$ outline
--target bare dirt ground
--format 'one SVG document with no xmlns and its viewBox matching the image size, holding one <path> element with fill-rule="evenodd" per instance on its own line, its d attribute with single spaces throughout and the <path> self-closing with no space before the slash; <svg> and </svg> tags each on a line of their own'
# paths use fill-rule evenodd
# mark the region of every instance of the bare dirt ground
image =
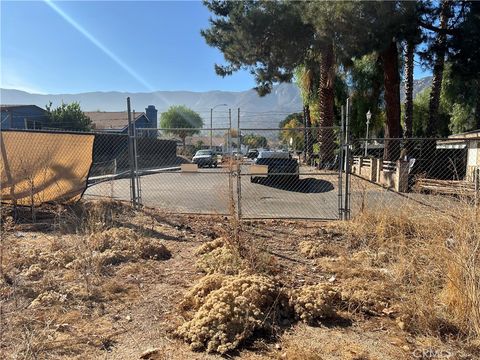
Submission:
<svg viewBox="0 0 480 360">
<path fill-rule="evenodd" d="M 77 209 L 60 208 L 38 213 L 34 225 L 25 220 L 14 224 L 7 209 L 2 215 L 2 275 L 0 282 L 1 330 L 0 359 L 208 359 L 221 358 L 218 354 L 192 351 L 188 343 L 175 334 L 178 327 L 188 320 L 180 305 L 185 293 L 205 275 L 196 262 L 199 257 L 197 250 L 201 245 L 218 238 L 231 236 L 232 226 L 239 232 L 241 240 L 252 245 L 264 256 L 262 266 L 268 267 L 269 275 L 291 289 L 322 283 L 330 284 L 347 293 L 349 300 L 335 311 L 335 315 L 312 323 L 306 323 L 294 318 L 281 322 L 270 331 L 256 331 L 235 350 L 227 352 L 222 357 L 248 359 L 430 359 L 438 358 L 465 359 L 480 358 L 479 349 L 454 336 L 429 336 L 410 331 L 404 323 L 399 307 L 402 302 L 402 295 L 394 293 L 396 284 L 382 258 L 382 253 L 372 254 L 359 247 L 346 230 L 348 224 L 336 222 L 247 221 L 240 225 L 223 216 L 168 215 L 149 209 L 134 211 L 118 203 L 111 205 L 88 203 Z M 121 233 L 114 232 L 119 228 L 132 229 Z"/>
</svg>

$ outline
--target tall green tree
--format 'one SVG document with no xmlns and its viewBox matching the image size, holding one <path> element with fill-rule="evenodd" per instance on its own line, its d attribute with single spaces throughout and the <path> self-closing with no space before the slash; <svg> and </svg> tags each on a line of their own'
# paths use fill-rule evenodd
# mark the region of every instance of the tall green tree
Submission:
<svg viewBox="0 0 480 360">
<path fill-rule="evenodd" d="M 183 105 L 181 106 L 172 106 L 165 112 L 161 114 L 160 121 L 160 126 L 165 133 L 177 136 L 182 140 L 183 148 L 185 150 L 186 137 L 191 136 L 200 132 L 199 129 L 203 127 L 203 120 L 199 114 Z"/>
<path fill-rule="evenodd" d="M 447 48 L 447 34 L 444 32 L 438 32 L 435 42 L 431 50 L 434 52 L 433 69 L 433 75 L 432 86 L 430 94 L 429 111 L 429 119 L 427 129 L 428 136 L 434 137 L 438 134 L 437 127 L 438 113 L 440 105 L 440 95 L 442 87 L 444 65 Z M 442 0 L 440 4 L 440 30 L 446 30 L 452 12 L 450 0 Z"/>
<path fill-rule="evenodd" d="M 267 148 L 268 144 L 268 141 L 266 137 L 259 135 L 251 134 L 247 134 L 242 136 L 242 143 L 246 145 L 250 148 Z"/>
<path fill-rule="evenodd" d="M 377 53 L 372 53 L 356 59 L 355 59 L 350 67 L 350 83 L 352 103 L 350 127 L 352 135 L 360 138 L 365 137 L 366 131 L 366 113 L 370 110 L 372 114 L 370 128 L 371 134 L 377 134 L 383 132 L 384 121 L 384 116 L 381 116 L 382 109 L 383 89 L 383 69 Z"/>
<path fill-rule="evenodd" d="M 240 69 L 249 69 L 257 83 L 257 90 L 261 96 L 270 92 L 274 83 L 291 81 L 296 68 L 306 65 L 308 70 L 319 68 L 318 87 L 319 126 L 323 128 L 318 134 L 321 161 L 331 162 L 334 156 L 333 135 L 332 126 L 334 122 L 334 96 L 336 61 L 335 45 L 334 39 L 338 26 L 346 21 L 344 15 L 339 10 L 340 3 L 330 2 L 256 1 L 244 1 L 238 2 L 213 0 L 205 2 L 208 9 L 216 16 L 210 20 L 211 28 L 201 31 L 207 43 L 221 50 L 227 62 L 224 66 L 216 65 L 216 72 L 224 77 Z"/>
<path fill-rule="evenodd" d="M 416 48 L 423 40 L 420 22 L 421 22 L 421 18 L 425 11 L 425 8 L 421 1 L 416 1 L 414 6 L 408 6 L 405 10 L 405 18 L 410 18 L 411 20 L 409 25 L 405 27 L 404 33 L 405 37 L 404 46 L 404 92 L 405 96 L 404 105 L 403 130 L 403 136 L 406 140 L 406 155 L 410 154 L 413 148 L 413 143 L 409 140 L 413 134 L 413 95 L 414 60 Z"/>
<path fill-rule="evenodd" d="M 52 107 L 51 101 L 46 107 L 47 115 L 47 120 L 46 127 L 65 130 L 80 131 L 90 131 L 92 128 L 92 123 L 90 118 L 82 111 L 79 102 L 74 102 L 67 104 L 63 103 L 59 106 L 55 108 Z"/>
<path fill-rule="evenodd" d="M 429 110 L 429 104 L 431 96 L 431 87 L 429 87 L 417 94 L 413 102 L 413 136 L 422 138 L 430 136 L 428 132 Z M 451 116 L 450 109 L 451 109 L 451 105 L 446 99 L 444 90 L 441 90 L 440 103 L 438 112 L 439 124 L 438 132 L 439 136 L 445 137 L 449 135 L 449 124 Z M 427 154 L 427 157 L 432 157 L 431 154 Z"/>
<path fill-rule="evenodd" d="M 471 106 L 474 108 L 474 122 L 473 126 L 468 126 L 467 130 L 480 129 L 480 2 L 476 1 L 465 1 L 465 15 L 457 30 L 450 39 L 449 46 L 452 53 L 450 57 L 450 61 L 452 65 L 452 74 L 450 78 L 454 83 L 460 86 L 453 86 L 450 92 L 456 94 L 463 108 Z"/>
<path fill-rule="evenodd" d="M 320 79 L 318 63 L 314 60 L 311 52 L 309 56 L 302 65 L 298 66 L 295 73 L 296 82 L 300 90 L 303 103 L 303 122 L 305 127 L 304 138 L 305 149 L 304 156 L 304 161 L 311 164 L 313 152 L 313 145 L 315 141 L 313 136 L 311 127 L 320 122 L 316 115 L 318 114 L 319 93 L 318 88 Z M 289 115 L 286 119 L 287 119 L 291 116 Z"/>
<path fill-rule="evenodd" d="M 209 45 L 217 48 L 223 53 L 226 63 L 225 65 L 215 64 L 215 72 L 221 76 L 227 76 L 241 69 L 248 69 L 253 76 L 257 84 L 256 90 L 261 95 L 265 95 L 271 92 L 274 83 L 291 81 L 296 67 L 302 64 L 314 39 L 314 30 L 312 26 L 304 22 L 301 17 L 301 7 L 294 2 L 262 1 L 233 1 L 211 0 L 203 3 L 214 16 L 210 20 L 210 27 L 201 31 L 201 34 Z"/>
<path fill-rule="evenodd" d="M 399 52 L 398 47 L 410 32 L 412 8 L 416 6 L 415 2 L 392 1 L 378 2 L 363 1 L 353 3 L 355 7 L 354 15 L 350 22 L 350 37 L 339 39 L 347 51 L 345 52 L 359 56 L 374 52 L 378 54 L 383 69 L 384 97 L 386 115 L 385 138 L 391 138 L 395 139 L 401 137 L 400 113 L 401 109 L 400 100 Z M 399 140 L 385 140 L 384 156 L 385 160 L 395 160 L 399 158 L 400 152 Z"/>
<path fill-rule="evenodd" d="M 282 144 L 287 147 L 291 148 L 296 151 L 304 151 L 304 121 L 302 113 L 295 113 L 288 115 L 285 119 L 280 122 L 279 126 L 281 130 L 279 134 L 280 139 Z"/>
</svg>

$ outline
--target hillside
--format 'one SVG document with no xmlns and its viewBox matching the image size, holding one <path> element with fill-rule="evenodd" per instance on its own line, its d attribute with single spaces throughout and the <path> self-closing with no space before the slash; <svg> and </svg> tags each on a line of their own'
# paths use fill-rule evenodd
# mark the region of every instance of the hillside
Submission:
<svg viewBox="0 0 480 360">
<path fill-rule="evenodd" d="M 131 97 L 132 108 L 137 111 L 143 111 L 148 105 L 153 104 L 161 112 L 166 110 L 172 105 L 183 104 L 197 111 L 208 121 L 210 114 L 210 108 L 218 104 L 228 104 L 229 108 L 233 109 L 232 116 L 234 125 L 236 121 L 236 109 L 240 107 L 242 116 L 242 124 L 248 127 L 257 127 L 260 123 L 261 127 L 277 127 L 279 121 L 283 119 L 289 113 L 301 111 L 302 103 L 298 87 L 294 84 L 280 84 L 275 86 L 271 94 L 261 98 L 253 89 L 239 92 L 217 91 L 200 92 L 182 91 L 160 91 L 145 93 L 113 92 L 90 92 L 75 94 L 35 94 L 13 89 L 0 89 L 1 104 L 32 104 L 43 107 L 51 101 L 55 107 L 63 102 L 68 103 L 75 101 L 80 103 L 84 111 L 121 111 L 126 109 L 126 97 Z M 215 110 L 214 127 L 221 127 L 228 126 L 227 107 L 220 107 Z M 426 77 L 414 81 L 414 95 L 431 84 L 431 77 Z"/>
</svg>

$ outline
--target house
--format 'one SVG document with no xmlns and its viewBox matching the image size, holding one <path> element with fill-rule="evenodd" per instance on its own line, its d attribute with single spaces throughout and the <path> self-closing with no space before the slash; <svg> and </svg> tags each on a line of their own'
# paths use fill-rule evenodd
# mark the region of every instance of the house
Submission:
<svg viewBox="0 0 480 360">
<path fill-rule="evenodd" d="M 1 117 L 0 129 L 41 129 L 43 125 L 47 123 L 47 111 L 35 105 L 0 105 Z"/>
<path fill-rule="evenodd" d="M 462 133 L 449 136 L 447 140 L 439 141 L 437 144 L 437 148 L 462 149 L 466 149 L 467 153 L 466 168 L 466 180 L 474 180 L 474 173 L 476 169 L 480 169 L 480 129 L 471 131 Z"/>
<path fill-rule="evenodd" d="M 128 134 L 128 112 L 106 112 L 98 111 L 96 112 L 84 112 L 92 120 L 92 126 L 95 131 L 119 133 Z M 138 112 L 132 111 L 132 121 L 138 134 L 141 136 L 145 135 L 149 137 L 156 137 L 158 131 L 149 129 L 157 129 L 157 110 L 154 105 L 149 105 L 145 110 L 145 112 Z"/>
</svg>

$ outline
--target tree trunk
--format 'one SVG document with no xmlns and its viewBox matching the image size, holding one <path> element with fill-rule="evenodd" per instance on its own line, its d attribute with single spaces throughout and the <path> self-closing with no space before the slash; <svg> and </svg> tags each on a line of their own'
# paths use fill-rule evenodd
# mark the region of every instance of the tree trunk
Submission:
<svg viewBox="0 0 480 360">
<path fill-rule="evenodd" d="M 429 102 L 429 115 L 426 132 L 428 137 L 434 138 L 434 137 L 438 136 L 438 118 L 441 92 L 443 77 L 444 65 L 446 49 L 446 34 L 440 31 L 437 35 L 435 43 L 435 50 L 436 50 L 434 63 L 432 84 Z M 424 160 L 424 170 L 428 175 L 430 177 L 435 178 L 442 169 L 438 169 L 435 165 L 436 158 L 435 154 L 436 150 L 436 140 L 431 139 L 425 142 L 422 151 L 422 157 Z M 441 2 L 440 23 L 440 29 L 446 29 L 450 10 L 450 2 L 445 0 Z"/>
<path fill-rule="evenodd" d="M 384 160 L 395 161 L 399 159 L 400 155 L 400 145 L 399 140 L 388 140 L 388 138 L 395 139 L 400 138 L 400 84 L 398 60 L 398 51 L 396 42 L 392 41 L 386 50 L 381 53 L 384 71 L 385 103 L 387 120 L 385 126 L 385 138 L 386 138 L 384 146 Z"/>
<path fill-rule="evenodd" d="M 429 117 L 427 127 L 427 136 L 434 137 L 438 135 L 437 123 L 439 108 L 441 90 L 442 86 L 444 65 L 446 49 L 446 33 L 438 33 L 435 43 L 436 52 L 433 70 L 433 77 L 429 103 Z M 440 22 L 440 29 L 446 29 L 450 11 L 450 5 L 449 1 L 442 1 L 441 5 Z"/>
<path fill-rule="evenodd" d="M 413 82 L 414 60 L 415 44 L 411 41 L 407 41 L 407 44 L 405 58 L 405 101 L 404 136 L 406 140 L 406 155 L 409 156 L 412 150 L 412 141 L 408 139 L 412 138 L 413 130 Z"/>
<path fill-rule="evenodd" d="M 309 105 L 305 104 L 303 109 L 304 113 L 304 161 L 305 163 L 310 165 L 313 151 L 313 147 L 312 136 L 310 112 Z"/>
<path fill-rule="evenodd" d="M 323 53 L 321 54 L 320 69 L 319 99 L 320 115 L 319 123 L 320 127 L 318 134 L 319 148 L 319 166 L 322 167 L 329 166 L 329 164 L 333 164 L 334 158 L 334 133 L 332 128 L 334 121 L 334 84 L 335 76 L 333 44 L 329 43 L 324 49 Z"/>
</svg>

